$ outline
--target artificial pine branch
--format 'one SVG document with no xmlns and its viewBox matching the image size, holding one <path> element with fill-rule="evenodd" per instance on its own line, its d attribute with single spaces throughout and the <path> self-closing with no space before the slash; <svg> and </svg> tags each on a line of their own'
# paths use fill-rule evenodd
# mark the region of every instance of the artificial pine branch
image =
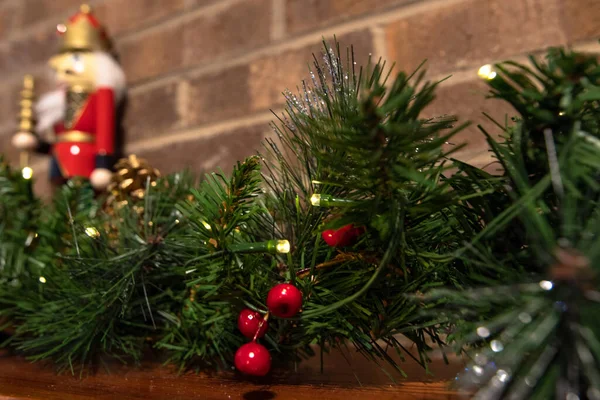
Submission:
<svg viewBox="0 0 600 400">
<path fill-rule="evenodd" d="M 176 229 L 174 204 L 179 198 L 172 196 L 188 192 L 176 189 L 180 185 L 186 185 L 190 181 L 171 178 L 158 184 L 163 190 L 147 191 L 145 215 L 142 219 L 133 208 L 123 209 L 116 219 L 110 219 L 110 224 L 118 224 L 119 240 L 115 241 L 103 228 L 109 216 L 99 211 L 102 200 L 97 201 L 90 197 L 91 190 L 87 186 L 69 185 L 62 188 L 49 215 L 39 223 L 40 242 L 35 255 L 46 260 L 38 276 L 33 277 L 29 284 L 34 287 L 5 300 L 15 305 L 16 334 L 12 341 L 33 360 L 52 358 L 60 369 L 82 370 L 103 355 L 139 360 L 146 339 L 157 330 L 154 308 L 160 308 L 175 301 L 169 293 L 185 288 L 170 269 L 173 264 L 179 262 L 178 254 L 163 249 L 162 241 L 157 241 L 156 237 L 166 237 Z M 52 242 L 52 233 L 57 234 Z"/>
<path fill-rule="evenodd" d="M 440 342 L 438 321 L 415 319 L 415 308 L 406 301 L 405 294 L 439 285 L 461 286 L 464 275 L 460 263 L 454 263 L 452 254 L 468 236 L 463 236 L 461 225 L 467 224 L 471 210 L 465 207 L 459 216 L 456 210 L 461 207 L 461 199 L 452 188 L 452 179 L 443 175 L 454 165 L 448 158 L 458 147 L 445 150 L 446 142 L 465 126 L 450 127 L 456 120 L 449 118 L 431 120 L 419 117 L 423 110 L 433 100 L 436 84 L 422 83 L 423 73 L 410 76 L 400 73 L 392 83 L 386 86 L 389 75 L 381 62 L 357 74 L 350 57 L 347 63 L 351 69 L 344 70 L 340 53 L 326 47 L 322 63 L 315 61 L 312 84 L 303 83 L 300 95 L 286 94 L 288 107 L 274 129 L 281 142 L 269 141 L 266 158 L 271 160 L 266 178 L 270 191 L 267 203 L 278 228 L 293 238 L 293 251 L 287 265 L 308 295 L 292 343 L 318 343 L 322 346 L 335 347 L 343 340 L 348 340 L 369 358 L 390 361 L 395 368 L 399 368 L 378 344 L 379 339 L 403 354 L 407 353 L 394 336 L 402 334 L 416 343 L 422 362 L 426 366 L 427 337 Z M 337 250 L 327 247 L 320 238 L 320 231 L 326 227 L 339 227 L 350 223 L 366 227 L 366 234 L 352 250 L 361 256 L 340 258 Z M 341 199 L 349 205 L 330 209 L 310 207 L 309 199 L 316 193 Z"/>
<path fill-rule="evenodd" d="M 303 290 L 304 310 L 292 319 L 269 319 L 270 329 L 264 341 L 279 359 L 290 361 L 312 354 L 311 345 L 319 344 L 323 351 L 349 343 L 371 360 L 401 368 L 387 353 L 386 345 L 426 366 L 431 346 L 442 346 L 445 332 L 460 344 L 483 346 L 466 380 L 485 385 L 479 395 L 495 397 L 579 393 L 595 399 L 599 388 L 600 350 L 596 322 L 598 241 L 598 201 L 600 68 L 594 57 L 562 50 L 551 50 L 545 63 L 532 59 L 533 69 L 516 63 L 499 64 L 490 82 L 493 96 L 509 101 L 520 114 L 510 126 L 500 126 L 500 140 L 483 130 L 504 173 L 494 175 L 450 158 L 458 148 L 446 144 L 461 128 L 453 118 L 425 119 L 420 116 L 435 97 L 436 83 L 423 82 L 424 72 L 392 76 L 381 62 L 356 72 L 351 52 L 343 62 L 339 50 L 326 47 L 322 62 L 315 60 L 311 83 L 303 83 L 299 96 L 286 93 L 287 109 L 274 127 L 279 139 L 267 141 L 267 154 L 238 163 L 231 175 L 210 174 L 199 184 L 179 173 L 146 186 L 144 201 L 108 213 L 103 199 L 94 199 L 88 186 L 72 182 L 57 193 L 52 206 L 42 210 L 31 191 L 31 183 L 0 163 L 0 316 L 9 316 L 17 331 L 9 343 L 35 360 L 53 359 L 61 369 L 83 370 L 102 356 L 138 361 L 146 347 L 156 346 L 183 369 L 195 366 L 228 367 L 235 349 L 245 341 L 234 324 L 243 307 L 264 313 L 266 295 L 274 285 L 287 281 Z M 363 232 L 357 242 L 346 248 L 327 247 L 321 236 L 322 230 L 352 224 Z M 273 239 L 290 239 L 290 254 L 272 254 L 265 243 Z M 403 335 L 417 346 L 415 357 L 397 337 Z M 313 207 L 310 203 L 316 193 L 327 207 Z M 491 359 L 504 366 L 502 370 L 489 370 Z"/>
<path fill-rule="evenodd" d="M 188 288 L 179 310 L 169 313 L 167 318 L 171 323 L 156 347 L 169 350 L 170 360 L 179 363 L 182 368 L 211 365 L 218 367 L 227 367 L 235 351 L 244 341 L 236 331 L 237 315 L 246 304 L 264 311 L 264 299 L 268 290 L 277 281 L 276 256 L 247 254 L 236 250 L 254 242 L 251 232 L 255 231 L 261 214 L 266 212 L 255 199 L 262 193 L 259 157 L 252 157 L 237 165 L 229 179 L 222 173 L 208 175 L 198 190 L 192 190 L 193 198 L 180 205 L 179 209 L 192 228 L 186 233 L 188 237 L 184 246 L 189 246 L 189 253 L 196 251 L 196 255 L 180 265 L 178 269 Z"/>
<path fill-rule="evenodd" d="M 488 185 L 469 168 L 460 180 L 462 186 L 490 186 L 496 193 L 478 198 L 472 209 L 480 211 L 483 225 L 472 241 L 470 250 L 461 255 L 476 273 L 485 275 L 490 286 L 462 291 L 435 290 L 418 300 L 438 305 L 427 312 L 437 316 L 444 316 L 457 325 L 453 335 L 459 344 L 473 346 L 473 362 L 459 380 L 464 388 L 476 391 L 475 398 L 487 399 L 564 398 L 600 398 L 600 331 L 596 322 L 598 318 L 598 223 L 600 148 L 598 140 L 600 66 L 596 57 L 558 49 L 551 49 L 544 63 L 531 58 L 534 69 L 512 62 L 496 66 L 497 74 L 491 78 L 492 96 L 509 101 L 520 114 L 513 125 L 503 129 L 503 137 L 498 141 L 487 135 L 494 155 L 504 168 L 503 176 L 486 178 Z M 513 242 L 498 246 L 497 239 L 509 234 Z M 503 207 L 496 199 L 504 201 Z"/>
<path fill-rule="evenodd" d="M 449 129 L 452 119 L 428 120 L 418 116 L 433 99 L 435 84 L 421 84 L 422 73 L 415 80 L 401 73 L 387 90 L 383 64 L 372 67 L 364 74 L 356 72 L 350 55 L 346 72 L 338 55 L 326 48 L 325 67 L 316 62 L 313 86 L 305 85 L 303 101 L 288 95 L 289 106 L 279 128 L 284 150 L 271 141 L 265 180 L 270 191 L 264 195 L 256 157 L 238 165 L 229 179 L 222 174 L 209 175 L 197 188 L 174 175 L 166 183 L 148 187 L 141 215 L 139 205 L 127 205 L 117 213 L 104 213 L 102 202 L 89 199 L 83 186 L 67 186 L 57 197 L 54 205 L 39 222 L 40 246 L 31 259 L 43 258 L 45 284 L 38 275 L 28 280 L 32 290 L 19 294 L 12 302 L 18 311 L 18 331 L 14 342 L 35 359 L 52 358 L 62 367 L 73 370 L 104 354 L 138 360 L 147 338 L 184 367 L 200 364 L 227 365 L 242 338 L 235 328 L 236 316 L 244 306 L 264 312 L 266 294 L 277 282 L 290 281 L 305 291 L 305 308 L 299 319 L 272 320 L 267 342 L 285 360 L 313 353 L 309 346 L 317 342 L 326 349 L 347 339 L 369 358 L 392 362 L 378 340 L 394 347 L 402 355 L 409 353 L 394 336 L 401 333 L 417 344 L 421 362 L 426 365 L 427 336 L 440 343 L 438 322 L 421 319 L 403 294 L 439 285 L 461 285 L 465 272 L 451 258 L 464 239 L 460 228 L 467 223 L 468 207 L 456 219 L 454 210 L 463 206 L 444 173 L 451 165 L 443 145 L 458 129 Z M 358 255 L 332 265 L 339 251 L 325 246 L 319 235 L 324 226 L 338 226 L 348 222 L 367 228 L 361 240 L 351 251 Z M 321 210 L 307 203 L 317 184 L 322 194 L 341 196 L 357 206 Z M 257 244 L 275 238 L 292 240 L 292 252 L 287 256 L 246 252 Z M 285 156 L 298 153 L 298 162 Z"/>
</svg>

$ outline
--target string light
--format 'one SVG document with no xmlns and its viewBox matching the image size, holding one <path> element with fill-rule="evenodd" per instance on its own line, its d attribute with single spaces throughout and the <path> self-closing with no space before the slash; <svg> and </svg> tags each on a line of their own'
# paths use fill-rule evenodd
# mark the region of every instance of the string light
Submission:
<svg viewBox="0 0 600 400">
<path fill-rule="evenodd" d="M 486 64 L 479 68 L 478 72 L 478 76 L 483 79 L 490 80 L 494 79 L 497 75 L 497 73 L 494 69 L 493 65 L 489 64 Z"/>
<path fill-rule="evenodd" d="M 31 179 L 33 175 L 33 169 L 30 167 L 24 167 L 22 170 L 22 177 L 27 180 Z"/>
<path fill-rule="evenodd" d="M 504 348 L 503 343 L 497 340 L 492 340 L 490 343 L 490 348 L 495 352 L 499 352 L 503 351 Z"/>
<path fill-rule="evenodd" d="M 271 241 L 256 243 L 247 243 L 237 244 L 230 246 L 229 250 L 235 253 L 250 253 L 259 252 L 275 254 L 286 254 L 290 252 L 291 247 L 289 241 L 285 240 L 271 240 Z"/>
<path fill-rule="evenodd" d="M 97 238 L 100 236 L 100 232 L 94 227 L 86 227 L 85 230 L 86 235 L 92 238 Z"/>
<path fill-rule="evenodd" d="M 47 282 L 46 278 L 42 276 L 40 276 L 39 279 L 40 282 L 44 284 Z"/>
<path fill-rule="evenodd" d="M 321 204 L 321 195 L 319 194 L 313 194 L 310 200 L 312 205 L 315 206 L 320 206 Z"/>
<path fill-rule="evenodd" d="M 491 333 L 487 327 L 481 326 L 482 327 L 478 327 L 476 331 L 478 336 L 485 338 L 489 337 Z"/>
<path fill-rule="evenodd" d="M 553 288 L 553 284 L 551 281 L 545 280 L 543 280 L 539 282 L 539 286 L 543 289 L 548 291 L 552 289 Z"/>
<path fill-rule="evenodd" d="M 276 249 L 278 253 L 286 254 L 289 253 L 290 249 L 290 245 L 289 241 L 285 240 L 279 240 L 276 245 Z"/>
<path fill-rule="evenodd" d="M 358 203 L 355 201 L 337 198 L 335 198 L 330 195 L 320 194 L 316 193 L 311 196 L 310 201 L 313 206 L 318 207 L 325 207 L 346 206 L 350 206 L 355 205 Z"/>
</svg>

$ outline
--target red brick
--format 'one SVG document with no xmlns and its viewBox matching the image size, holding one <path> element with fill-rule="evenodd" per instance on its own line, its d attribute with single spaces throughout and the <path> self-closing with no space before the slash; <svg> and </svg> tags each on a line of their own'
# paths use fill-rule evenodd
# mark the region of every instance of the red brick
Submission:
<svg viewBox="0 0 600 400">
<path fill-rule="evenodd" d="M 0 3 L 0 41 L 6 40 L 9 35 L 13 32 L 16 27 L 15 20 L 15 15 L 19 4 L 15 3 Z"/>
<path fill-rule="evenodd" d="M 308 30 L 343 21 L 350 18 L 383 11 L 392 7 L 412 2 L 415 0 L 286 0 L 286 27 L 288 32 L 295 33 Z"/>
<path fill-rule="evenodd" d="M 323 44 L 319 42 L 318 35 L 315 35 L 315 44 L 298 49 L 286 51 L 279 55 L 264 57 L 251 63 L 250 68 L 250 76 L 248 80 L 252 111 L 265 110 L 275 106 L 283 105 L 285 101 L 282 92 L 287 89 L 295 93 L 297 87 L 301 87 L 302 80 L 309 78 L 309 65 L 311 68 L 314 60 L 313 54 L 317 55 L 319 62 L 323 64 L 321 55 L 324 50 Z M 369 30 L 363 30 L 344 35 L 338 38 L 343 61 L 345 60 L 347 48 L 353 46 L 357 66 L 366 65 L 370 54 L 374 47 L 373 38 Z M 329 41 L 329 45 L 334 46 L 333 41 Z"/>
<path fill-rule="evenodd" d="M 562 26 L 569 42 L 572 42 L 589 39 L 593 39 L 597 40 L 600 35 L 600 3 L 596 0 L 568 0 L 561 3 L 562 13 L 561 11 Z"/>
<path fill-rule="evenodd" d="M 82 0 L 19 0 L 22 5 L 22 11 L 19 20 L 19 26 L 23 27 L 29 25 L 52 18 L 53 20 L 58 15 L 71 12 L 74 13 L 78 10 L 78 7 L 82 4 Z"/>
<path fill-rule="evenodd" d="M 125 71 L 127 78 L 130 83 L 158 76 L 175 70 L 183 65 L 183 53 L 184 49 L 183 42 L 183 27 L 180 25 L 171 25 L 169 26 L 143 33 L 129 40 L 120 43 L 118 47 L 122 65 Z"/>
<path fill-rule="evenodd" d="M 8 82 L 0 88 L 0 115 L 1 117 L 0 126 L 8 123 L 16 123 L 18 116 L 19 110 L 20 92 L 22 88 L 22 81 L 18 80 L 13 80 L 15 81 Z"/>
<path fill-rule="evenodd" d="M 236 161 L 240 161 L 249 156 L 255 154 L 261 147 L 262 139 L 270 129 L 264 124 L 241 128 L 227 132 L 223 132 L 187 141 L 173 142 L 159 148 L 148 150 L 144 150 L 136 152 L 139 156 L 146 158 L 150 163 L 164 174 L 176 172 L 188 169 L 196 173 L 206 173 L 216 171 L 218 167 L 229 173 Z"/>
<path fill-rule="evenodd" d="M 183 10 L 185 4 L 185 0 L 171 0 L 167 1 L 161 0 L 107 0 L 94 8 L 96 14 L 102 23 L 106 25 L 111 35 L 116 35 L 135 30 L 166 18 L 179 11 Z"/>
<path fill-rule="evenodd" d="M 0 87 L 0 114 L 1 118 L 0 122 L 0 126 L 3 126 L 8 123 L 15 121 L 17 117 L 18 109 L 18 103 L 19 99 L 18 94 L 18 86 L 7 84 Z"/>
<path fill-rule="evenodd" d="M 179 126 L 181 122 L 179 113 L 177 107 L 177 91 L 180 84 L 177 82 L 170 82 L 165 85 L 140 92 L 134 92 L 129 95 L 124 123 L 126 134 L 126 141 L 131 142 L 142 139 L 146 139 L 166 134 L 170 130 Z"/>
<path fill-rule="evenodd" d="M 190 96 L 188 112 L 191 125 L 195 125 L 227 119 L 239 117 L 283 105 L 285 101 L 282 92 L 288 88 L 294 92 L 301 83 L 302 79 L 308 77 L 309 70 L 308 65 L 312 63 L 314 53 L 321 55 L 323 47 L 316 36 L 314 44 L 297 49 L 288 50 L 280 54 L 264 56 L 253 61 L 248 65 L 235 66 L 215 73 L 199 77 L 190 81 Z M 345 54 L 346 47 L 353 43 L 355 51 L 357 63 L 365 62 L 373 46 L 373 39 L 368 30 L 353 33 L 340 37 L 340 47 Z"/>
<path fill-rule="evenodd" d="M 558 27 L 560 22 L 560 4 L 563 0 L 486 0 L 466 0 L 452 5 L 427 8 L 421 13 L 408 16 L 387 26 L 386 33 L 390 61 L 395 61 L 405 70 L 412 70 L 425 59 L 430 59 L 428 64 L 430 72 L 437 73 L 449 71 L 462 67 L 482 64 L 516 54 L 528 52 L 548 46 L 565 43 L 564 35 Z"/>
<path fill-rule="evenodd" d="M 230 7 L 210 14 L 201 14 L 196 18 L 185 23 L 185 59 L 186 65 L 194 65 L 222 57 L 233 52 L 247 50 L 258 47 L 268 42 L 270 38 L 271 14 L 271 0 L 247 0 L 233 3 Z M 177 42 L 171 42 L 173 46 Z"/>
<path fill-rule="evenodd" d="M 468 121 L 473 122 L 470 126 L 455 136 L 451 141 L 456 145 L 467 143 L 467 147 L 460 150 L 461 158 L 467 159 L 472 155 L 484 152 L 487 148 L 485 137 L 477 127 L 480 123 L 490 134 L 500 134 L 499 129 L 488 119 L 482 114 L 485 113 L 491 116 L 503 126 L 506 116 L 511 117 L 517 113 L 509 104 L 497 99 L 486 99 L 489 90 L 486 84 L 474 76 L 474 80 L 453 84 L 451 78 L 438 88 L 436 100 L 426 110 L 424 117 L 437 117 L 445 115 L 456 115 L 459 119 L 458 125 Z"/>
<path fill-rule="evenodd" d="M 20 39 L 7 42 L 7 46 L 0 51 L 0 70 L 4 75 L 17 72 L 23 73 L 36 64 L 46 63 L 50 57 L 54 55 L 58 49 L 59 43 L 59 39 L 54 30 L 48 29 Z"/>
<path fill-rule="evenodd" d="M 249 113 L 252 106 L 252 100 L 249 93 L 249 68 L 247 64 L 226 69 L 213 74 L 205 75 L 190 81 L 190 85 L 188 107 L 189 124 L 194 125 L 235 118 Z"/>
<path fill-rule="evenodd" d="M 54 74 L 52 70 L 49 66 L 46 67 L 41 70 L 31 74 L 34 76 L 35 88 L 35 93 L 38 98 L 40 96 L 48 91 L 56 89 L 56 83 L 54 79 Z M 19 87 L 21 87 L 22 83 L 21 77 L 19 77 Z"/>
</svg>

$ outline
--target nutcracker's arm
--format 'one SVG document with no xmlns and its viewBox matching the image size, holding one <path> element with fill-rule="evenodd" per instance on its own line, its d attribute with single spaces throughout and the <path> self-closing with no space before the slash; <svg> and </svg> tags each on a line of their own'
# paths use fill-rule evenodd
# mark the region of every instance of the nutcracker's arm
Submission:
<svg viewBox="0 0 600 400">
<path fill-rule="evenodd" d="M 96 125 L 96 148 L 97 152 L 95 169 L 91 175 L 90 180 L 93 186 L 98 189 L 104 189 L 109 182 L 112 176 L 111 170 L 114 163 L 115 132 L 116 124 L 115 118 L 116 110 L 115 94 L 112 88 L 101 87 L 97 91 L 97 100 L 96 104 L 97 108 Z"/>
<path fill-rule="evenodd" d="M 34 151 L 37 153 L 42 154 L 50 154 L 52 148 L 51 143 L 47 141 L 38 137 L 38 144 Z"/>
</svg>

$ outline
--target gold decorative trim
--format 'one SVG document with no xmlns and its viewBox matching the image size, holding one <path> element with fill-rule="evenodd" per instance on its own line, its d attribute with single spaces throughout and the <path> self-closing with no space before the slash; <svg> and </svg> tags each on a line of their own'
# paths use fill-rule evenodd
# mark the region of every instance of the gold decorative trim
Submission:
<svg viewBox="0 0 600 400">
<path fill-rule="evenodd" d="M 95 143 L 95 136 L 89 133 L 76 130 L 71 130 L 73 131 L 69 131 L 62 133 L 56 134 L 56 143 L 71 143 L 75 142 L 86 143 Z"/>
<path fill-rule="evenodd" d="M 70 88 L 66 94 L 66 110 L 64 122 L 65 128 L 69 129 L 75 126 L 80 119 L 88 105 L 88 101 L 91 93 L 81 86 L 77 85 Z"/>
</svg>

